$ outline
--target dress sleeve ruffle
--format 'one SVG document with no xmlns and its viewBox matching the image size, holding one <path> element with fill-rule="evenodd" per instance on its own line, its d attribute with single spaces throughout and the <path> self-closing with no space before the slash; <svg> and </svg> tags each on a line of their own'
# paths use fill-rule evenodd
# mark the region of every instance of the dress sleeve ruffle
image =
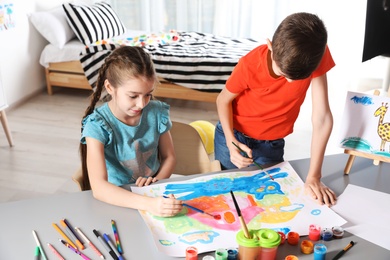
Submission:
<svg viewBox="0 0 390 260">
<path fill-rule="evenodd" d="M 112 129 L 107 122 L 102 116 L 102 115 L 95 110 L 94 112 L 82 120 L 82 133 L 81 142 L 85 144 L 85 137 L 91 137 L 96 139 L 100 141 L 105 144 L 107 144 L 111 142 L 113 133 Z"/>
<path fill-rule="evenodd" d="M 159 128 L 159 133 L 162 134 L 170 130 L 172 126 L 172 123 L 170 119 L 169 109 L 170 107 L 167 103 L 161 102 L 160 119 L 159 125 L 158 130 Z"/>
</svg>

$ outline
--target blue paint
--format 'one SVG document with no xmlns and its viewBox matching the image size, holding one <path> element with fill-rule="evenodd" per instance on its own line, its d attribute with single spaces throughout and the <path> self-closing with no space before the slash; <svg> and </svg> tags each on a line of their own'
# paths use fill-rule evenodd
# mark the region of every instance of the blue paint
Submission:
<svg viewBox="0 0 390 260">
<path fill-rule="evenodd" d="M 365 96 L 360 97 L 356 96 L 355 96 L 350 99 L 351 100 L 356 104 L 369 105 L 375 104 L 373 103 L 375 102 L 373 102 L 371 97 Z"/>
<path fill-rule="evenodd" d="M 178 238 L 179 240 L 180 241 L 184 243 L 189 245 L 193 245 L 197 243 L 205 244 L 209 244 L 213 243 L 214 238 L 220 236 L 220 234 L 214 231 L 208 230 L 203 230 L 201 231 L 191 232 L 183 234 Z M 198 233 L 199 235 L 199 237 L 208 237 L 204 239 L 199 239 L 195 240 L 193 239 Z M 185 238 L 187 236 L 191 237 L 190 241 Z"/>
<path fill-rule="evenodd" d="M 178 196 L 181 194 L 186 194 L 178 198 L 182 200 L 189 200 L 205 196 L 215 196 L 228 193 L 231 191 L 238 192 L 245 192 L 254 196 L 258 200 L 263 199 L 265 195 L 274 194 L 279 194 L 284 195 L 278 182 L 269 180 L 268 176 L 265 172 L 261 172 L 255 175 L 247 177 L 227 178 L 229 177 L 211 179 L 207 181 L 192 183 L 175 183 L 167 184 L 164 194 L 174 194 Z M 266 172 L 273 174 L 274 179 L 280 178 L 284 178 L 288 176 L 288 172 L 282 172 L 280 168 L 275 168 Z M 258 188 L 263 187 L 263 190 Z"/>
<path fill-rule="evenodd" d="M 321 210 L 319 209 L 313 209 L 311 212 L 311 214 L 316 216 L 321 214 Z"/>
</svg>

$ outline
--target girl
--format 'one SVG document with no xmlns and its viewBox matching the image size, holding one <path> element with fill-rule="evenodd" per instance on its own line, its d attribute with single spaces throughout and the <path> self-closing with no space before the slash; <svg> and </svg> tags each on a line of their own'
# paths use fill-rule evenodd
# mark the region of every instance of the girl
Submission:
<svg viewBox="0 0 390 260">
<path fill-rule="evenodd" d="M 99 72 L 96 89 L 91 98 L 91 104 L 87 109 L 82 121 L 82 134 L 80 148 L 84 181 L 86 186 L 92 189 L 93 195 L 96 199 L 119 206 L 149 211 L 155 215 L 165 217 L 176 215 L 182 208 L 182 202 L 172 196 L 167 198 L 160 197 L 154 198 L 144 196 L 133 193 L 118 186 L 130 183 L 134 183 L 138 186 L 148 185 L 160 179 L 169 178 L 175 165 L 175 157 L 172 139 L 169 131 L 172 125 L 169 116 L 169 106 L 163 102 L 152 100 L 152 93 L 157 81 L 153 64 L 148 54 L 140 47 L 121 46 L 113 51 L 106 59 Z M 96 109 L 96 104 L 100 99 L 103 88 L 107 91 L 111 100 Z"/>
</svg>

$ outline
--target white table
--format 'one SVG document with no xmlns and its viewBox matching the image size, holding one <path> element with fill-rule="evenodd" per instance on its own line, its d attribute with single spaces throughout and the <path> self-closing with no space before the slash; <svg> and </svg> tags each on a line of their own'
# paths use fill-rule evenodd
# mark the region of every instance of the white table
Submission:
<svg viewBox="0 0 390 260">
<path fill-rule="evenodd" d="M 163 260 L 181 259 L 167 256 L 157 251 L 151 234 L 137 210 L 118 207 L 101 202 L 93 198 L 90 191 L 44 197 L 42 198 L 0 204 L 0 259 L 33 259 L 36 245 L 31 231 L 35 229 L 49 259 L 57 259 L 47 247 L 47 243 L 51 243 L 66 259 L 81 259 L 58 241 L 60 236 L 52 226 L 53 222 L 59 224 L 60 220 L 65 218 L 75 227 L 79 227 L 96 246 L 100 249 L 107 259 L 112 259 L 100 244 L 92 232 L 93 228 L 107 234 L 112 238 L 111 219 L 116 221 L 124 253 L 124 258 L 128 260 L 143 259 L 147 260 L 154 259 Z M 353 184 L 380 191 L 390 193 L 390 164 L 373 165 L 370 159 L 356 158 L 348 177 L 342 173 L 348 158 L 345 154 L 325 156 L 324 167 L 324 176 L 323 181 L 340 195 L 348 184 Z M 342 239 L 333 240 L 324 242 L 328 248 L 327 259 L 331 259 L 352 240 L 358 243 L 343 256 L 342 260 L 353 259 L 390 259 L 390 251 L 346 232 Z M 313 259 L 313 255 L 302 255 L 299 246 L 292 246 L 286 243 L 279 246 L 277 259 L 282 259 L 289 254 L 298 255 L 300 260 Z M 303 159 L 289 162 L 304 181 L 309 165 L 309 159 Z M 99 259 L 91 249 L 88 247 L 82 252 L 93 259 Z M 184 181 L 197 175 L 183 177 Z M 301 237 L 302 241 L 308 237 Z M 202 259 L 203 255 L 198 258 Z"/>
</svg>

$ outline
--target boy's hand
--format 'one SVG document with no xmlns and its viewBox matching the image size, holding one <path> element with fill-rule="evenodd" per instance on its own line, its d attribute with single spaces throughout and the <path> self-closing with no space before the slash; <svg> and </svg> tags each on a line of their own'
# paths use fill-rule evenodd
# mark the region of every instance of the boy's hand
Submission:
<svg viewBox="0 0 390 260">
<path fill-rule="evenodd" d="M 248 166 L 252 164 L 253 160 L 249 157 L 251 157 L 252 152 L 247 146 L 243 144 L 238 142 L 233 142 L 240 148 L 238 148 L 232 143 L 228 146 L 230 154 L 230 159 L 233 164 L 239 168 L 243 168 Z M 241 153 L 240 149 L 245 152 L 245 156 L 243 156 L 242 151 Z"/>
<path fill-rule="evenodd" d="M 308 194 L 321 205 L 325 204 L 329 207 L 335 204 L 337 199 L 335 193 L 328 187 L 318 180 L 308 178 L 306 181 L 305 186 L 305 193 Z"/>
</svg>

